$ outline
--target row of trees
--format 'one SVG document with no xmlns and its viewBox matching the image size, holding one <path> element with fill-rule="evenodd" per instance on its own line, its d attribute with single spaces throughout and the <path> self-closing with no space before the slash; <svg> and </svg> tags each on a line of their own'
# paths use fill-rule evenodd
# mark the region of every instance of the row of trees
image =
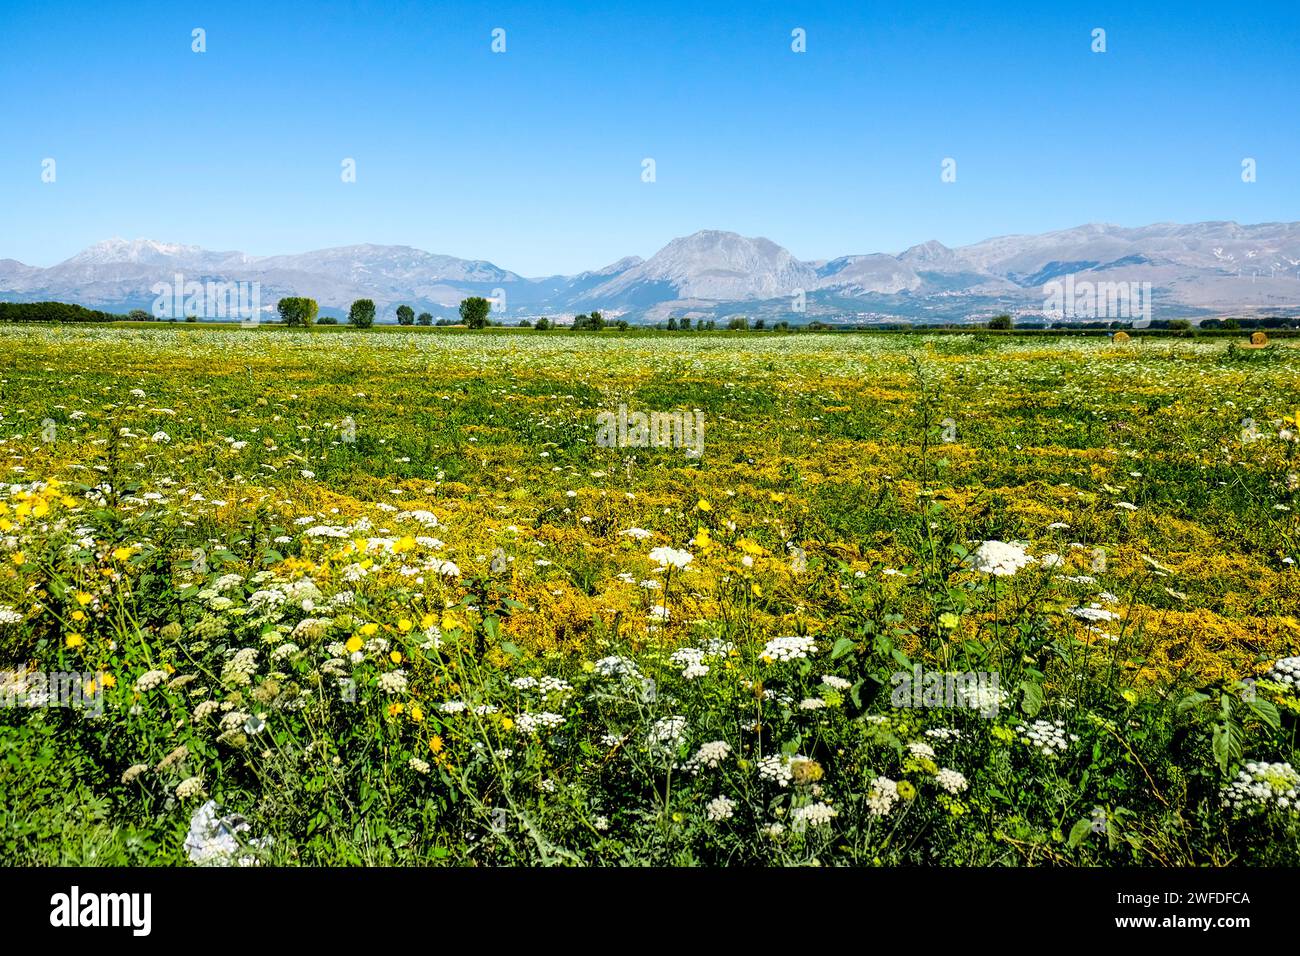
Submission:
<svg viewBox="0 0 1300 956">
<path fill-rule="evenodd" d="M 87 309 L 78 305 L 56 302 L 33 302 L 29 303 L 9 302 L 0 302 L 0 322 L 108 322 L 119 320 L 121 316 L 97 310 Z"/>
<path fill-rule="evenodd" d="M 125 316 L 62 302 L 0 302 L 0 322 L 44 322 L 49 323 L 137 321 L 152 321 L 154 316 L 138 308 Z M 731 331 L 810 331 L 866 329 L 876 331 L 905 331 L 933 329 L 968 331 L 973 327 L 964 323 L 887 323 L 864 326 L 831 325 L 817 320 L 796 327 L 783 320 L 768 326 L 762 318 L 752 322 L 743 316 L 732 316 L 725 326 Z M 1195 329 L 1188 319 L 1154 319 L 1144 328 L 1186 334 L 1197 332 L 1226 332 L 1261 329 L 1274 330 L 1296 328 L 1299 320 L 1285 315 L 1204 320 Z M 329 316 L 320 317 L 318 301 L 307 297 L 284 297 L 276 303 L 281 323 L 291 327 L 306 327 L 316 324 L 337 324 L 338 320 Z M 459 308 L 460 323 L 472 330 L 500 324 L 490 320 L 492 300 L 476 296 L 461 301 Z M 1064 331 L 1092 331 L 1133 329 L 1132 321 L 1075 321 L 1052 321 L 1050 329 Z M 602 331 L 608 328 L 629 329 L 627 320 L 607 321 L 600 311 L 577 315 L 571 327 L 576 331 Z M 347 324 L 362 329 L 373 327 L 377 312 L 373 299 L 358 299 L 348 309 Z M 405 303 L 395 310 L 401 326 L 455 325 L 454 319 L 434 318 L 428 311 L 417 314 Z M 665 326 L 668 331 L 716 331 L 717 320 L 670 316 Z M 1046 330 L 1046 322 L 1016 322 L 1006 313 L 989 319 L 984 327 L 993 330 Z M 525 318 L 518 321 L 518 327 L 542 331 L 563 326 L 544 316 L 534 323 Z M 186 321 L 198 321 L 192 315 Z M 662 322 L 654 328 L 664 329 Z"/>
</svg>

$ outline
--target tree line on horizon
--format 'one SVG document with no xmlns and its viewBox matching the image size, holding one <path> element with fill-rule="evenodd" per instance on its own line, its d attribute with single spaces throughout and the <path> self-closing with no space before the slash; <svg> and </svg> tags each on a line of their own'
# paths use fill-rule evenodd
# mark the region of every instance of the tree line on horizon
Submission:
<svg viewBox="0 0 1300 956">
<path fill-rule="evenodd" d="M 977 325 L 955 322 L 918 324 L 891 322 L 872 325 L 842 325 L 815 320 L 796 325 L 782 319 L 769 325 L 762 317 L 751 322 L 746 316 L 731 316 L 723 327 L 729 331 L 783 332 L 856 331 L 975 331 L 1066 332 L 1145 331 L 1192 336 L 1205 332 L 1214 334 L 1256 330 L 1284 330 L 1300 328 L 1300 317 L 1276 316 L 1207 318 L 1194 325 L 1189 319 L 1154 319 L 1143 329 L 1134 329 L 1131 320 L 1103 320 L 1037 321 L 1016 321 L 1005 312 Z M 110 323 L 122 321 L 164 322 L 141 308 L 124 315 L 62 302 L 0 302 L 0 323 Z M 422 312 L 417 315 L 412 307 L 403 303 L 395 310 L 399 326 L 461 326 L 473 330 L 504 326 L 503 322 L 491 320 L 492 301 L 479 295 L 463 299 L 458 308 L 459 321 Z M 276 311 L 283 326 L 301 328 L 317 325 L 338 325 L 338 318 L 319 315 L 319 303 L 310 297 L 288 296 L 277 301 Z M 628 330 L 632 326 L 625 320 L 608 321 L 600 311 L 577 315 L 569 326 L 543 316 L 535 322 L 521 318 L 516 327 L 542 331 L 568 328 L 574 331 Z M 644 327 L 670 332 L 717 331 L 719 320 L 670 315 L 666 322 Z M 373 299 L 358 299 L 349 306 L 346 323 L 353 328 L 366 329 L 373 327 L 378 312 Z M 183 321 L 194 323 L 199 318 L 187 315 Z"/>
</svg>

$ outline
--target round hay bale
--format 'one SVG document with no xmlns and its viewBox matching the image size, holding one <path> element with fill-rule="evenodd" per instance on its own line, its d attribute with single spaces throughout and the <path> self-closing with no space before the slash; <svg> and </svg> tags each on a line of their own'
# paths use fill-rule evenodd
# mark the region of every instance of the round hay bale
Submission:
<svg viewBox="0 0 1300 956">
<path fill-rule="evenodd" d="M 1116 331 L 1112 337 L 1112 342 L 1117 343 L 1124 343 L 1129 342 L 1131 337 L 1127 332 L 1121 331 Z"/>
<path fill-rule="evenodd" d="M 1266 346 L 1269 342 L 1268 336 L 1262 331 L 1256 331 L 1251 334 L 1250 339 L 1250 344 L 1256 346 Z"/>
</svg>

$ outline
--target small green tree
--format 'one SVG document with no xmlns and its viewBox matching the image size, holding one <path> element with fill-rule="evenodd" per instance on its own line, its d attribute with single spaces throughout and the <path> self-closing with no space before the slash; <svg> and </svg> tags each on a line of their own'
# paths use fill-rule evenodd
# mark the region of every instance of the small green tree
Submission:
<svg viewBox="0 0 1300 956">
<path fill-rule="evenodd" d="M 488 325 L 488 318 L 491 308 L 491 302 L 485 298 L 476 296 L 467 298 L 460 303 L 459 312 L 462 321 L 469 329 L 482 329 Z"/>
<path fill-rule="evenodd" d="M 417 318 L 417 323 L 421 326 L 430 326 L 434 322 L 431 313 L 427 312 L 421 312 Z"/>
<path fill-rule="evenodd" d="M 1012 329 L 1013 325 L 1011 316 L 1007 314 L 1003 314 L 992 317 L 988 323 L 989 330 L 1002 330 L 1004 331 Z"/>
<path fill-rule="evenodd" d="M 727 326 L 729 330 L 738 331 L 746 331 L 749 327 L 748 319 L 743 316 L 737 316 L 730 319 Z"/>
<path fill-rule="evenodd" d="M 536 330 L 545 331 L 551 328 L 551 323 L 549 319 L 545 317 L 539 318 L 534 327 Z"/>
<path fill-rule="evenodd" d="M 318 304 L 315 300 L 304 297 L 286 297 L 279 300 L 277 304 L 277 311 L 283 323 L 288 326 L 295 327 L 309 327 L 314 323 L 319 309 Z"/>
<path fill-rule="evenodd" d="M 408 305 L 402 304 L 397 307 L 396 312 L 399 325 L 404 326 L 410 326 L 414 324 L 415 318 L 414 310 Z"/>
<path fill-rule="evenodd" d="M 674 316 L 670 316 L 667 325 L 667 330 L 672 331 L 677 331 L 679 328 L 679 324 L 678 319 Z"/>
<path fill-rule="evenodd" d="M 375 303 L 370 299 L 360 299 L 353 302 L 349 310 L 348 319 L 349 324 L 357 328 L 369 328 L 373 325 L 376 312 Z"/>
</svg>

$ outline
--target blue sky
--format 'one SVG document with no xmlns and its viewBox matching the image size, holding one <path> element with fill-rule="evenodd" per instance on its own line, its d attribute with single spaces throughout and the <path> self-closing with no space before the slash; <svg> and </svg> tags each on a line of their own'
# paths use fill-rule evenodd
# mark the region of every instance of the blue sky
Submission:
<svg viewBox="0 0 1300 956">
<path fill-rule="evenodd" d="M 648 256 L 671 238 L 709 227 L 766 236 L 806 259 L 901 249 L 931 237 L 954 246 L 998 234 L 1044 231 L 1096 220 L 1135 226 L 1157 221 L 1300 220 L 1300 4 L 1099 3 L 652 3 L 222 2 L 0 3 L 0 255 L 47 267 L 101 238 L 142 237 L 271 255 L 360 242 L 393 243 L 492 262 L 527 275 L 576 272 L 631 254 Z M 791 29 L 807 31 L 807 53 L 791 52 Z M 1257 182 L 1241 182 L 1242 158 L 1257 160 Z M 206 29 L 207 53 L 190 51 L 194 27 Z M 1106 29 L 1107 53 L 1090 51 L 1094 27 Z M 506 53 L 491 52 L 491 30 L 506 29 Z M 941 183 L 941 162 L 957 160 L 957 182 Z M 355 158 L 357 182 L 342 183 L 340 163 Z M 45 157 L 57 161 L 55 183 L 40 181 Z M 642 182 L 642 159 L 656 160 L 656 182 Z"/>
</svg>

